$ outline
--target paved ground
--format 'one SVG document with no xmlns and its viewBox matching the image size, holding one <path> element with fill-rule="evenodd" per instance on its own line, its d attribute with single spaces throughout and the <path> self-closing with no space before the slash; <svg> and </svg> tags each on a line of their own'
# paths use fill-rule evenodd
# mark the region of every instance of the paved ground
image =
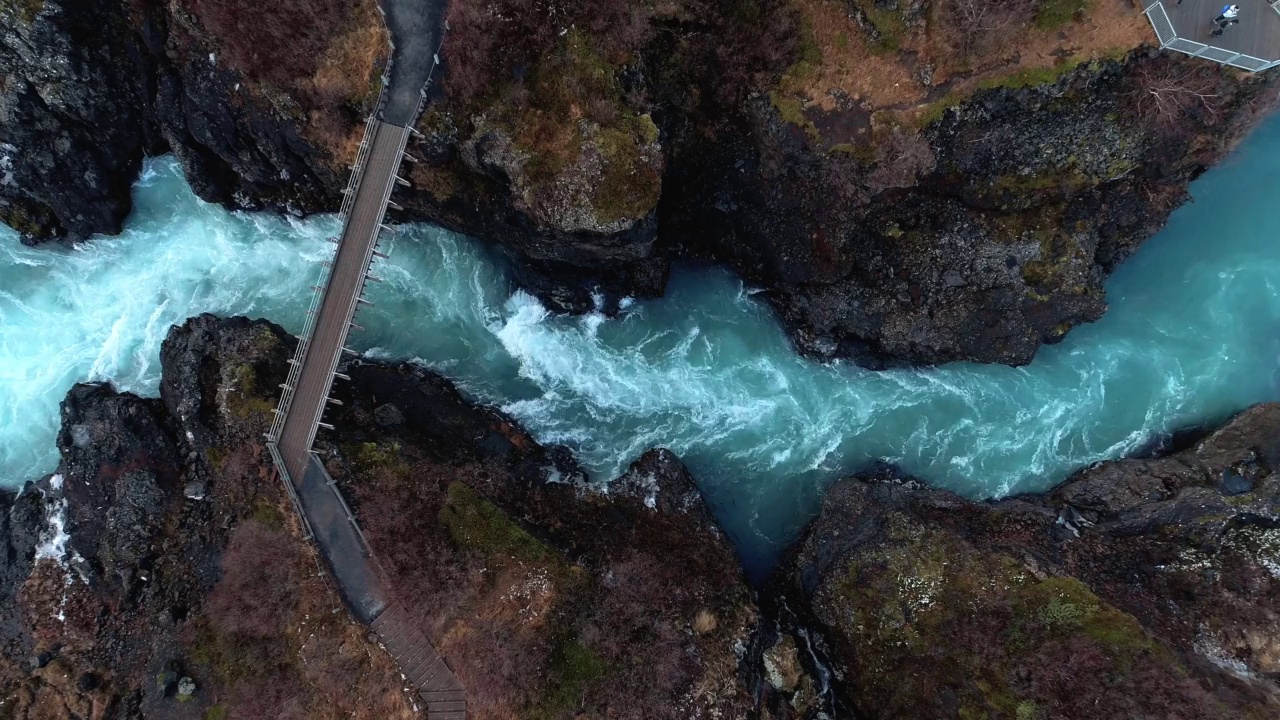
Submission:
<svg viewBox="0 0 1280 720">
<path fill-rule="evenodd" d="M 1241 9 L 1238 24 L 1230 26 L 1221 36 L 1211 36 L 1212 20 L 1218 16 L 1225 4 L 1225 0 L 1184 0 L 1180 3 L 1175 0 L 1161 0 L 1179 37 L 1265 60 L 1280 60 L 1280 14 L 1270 7 L 1266 0 L 1235 0 Z"/>
<path fill-rule="evenodd" d="M 383 0 L 383 5 L 395 48 L 390 87 L 382 119 L 389 123 L 406 126 L 413 122 L 421 99 L 420 91 L 424 88 L 435 66 L 435 56 L 441 43 L 446 3 L 440 0 Z"/>
<path fill-rule="evenodd" d="M 317 544 L 331 567 L 342 595 L 363 623 L 372 623 L 387 606 L 388 601 L 366 554 L 367 550 L 356 528 L 349 520 L 336 490 L 329 485 L 329 478 L 318 458 L 312 456 L 301 482 L 294 484 L 302 507 L 311 524 Z"/>
</svg>

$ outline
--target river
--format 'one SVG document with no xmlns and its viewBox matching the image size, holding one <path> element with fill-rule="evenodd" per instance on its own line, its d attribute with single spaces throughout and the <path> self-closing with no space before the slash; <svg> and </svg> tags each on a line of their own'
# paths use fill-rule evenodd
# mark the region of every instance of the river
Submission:
<svg viewBox="0 0 1280 720">
<path fill-rule="evenodd" d="M 1194 199 L 1107 282 L 1111 310 L 1100 322 L 1073 330 L 1062 344 L 1043 348 L 1028 368 L 955 364 L 937 368 L 870 372 L 845 364 L 821 365 L 798 357 L 756 291 L 722 270 L 678 268 L 664 299 L 631 303 L 618 318 L 557 316 L 511 284 L 501 264 L 466 237 L 424 225 L 401 227 L 389 244 L 391 259 L 374 272 L 386 281 L 375 286 L 353 345 L 376 358 L 415 359 L 451 377 L 471 396 L 503 407 L 543 441 L 569 444 L 601 483 L 650 446 L 668 446 L 686 459 L 753 575 L 765 571 L 814 510 L 826 483 L 882 457 L 937 485 L 977 498 L 1048 489 L 1085 464 L 1126 454 L 1181 426 L 1214 422 L 1252 403 L 1280 398 L 1280 211 L 1280 119 L 1279 115 L 1262 124 L 1231 156 L 1192 185 Z M 71 384 L 81 379 L 108 380 L 123 389 L 152 396 L 158 391 L 160 344 L 169 326 L 201 312 L 266 317 L 296 332 L 338 223 L 331 215 L 302 220 L 265 214 L 232 213 L 194 198 L 171 157 L 149 160 L 135 188 L 136 209 L 121 236 L 70 247 L 31 249 L 0 225 L 0 483 L 13 488 L 55 468 L 58 404 Z"/>
</svg>

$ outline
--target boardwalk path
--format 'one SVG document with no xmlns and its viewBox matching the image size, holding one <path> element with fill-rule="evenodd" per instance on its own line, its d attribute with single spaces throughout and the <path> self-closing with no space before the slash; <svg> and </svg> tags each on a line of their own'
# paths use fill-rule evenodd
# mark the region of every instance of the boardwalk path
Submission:
<svg viewBox="0 0 1280 720">
<path fill-rule="evenodd" d="M 342 594 L 354 613 L 374 630 L 425 703 L 428 720 L 465 720 L 465 694 L 455 676 L 401 606 L 395 605 L 352 513 L 312 447 L 330 400 L 329 396 L 356 312 L 361 304 L 384 225 L 384 218 L 394 190 L 411 127 L 426 101 L 426 86 L 437 63 L 445 0 L 383 0 L 385 17 L 394 43 L 391 69 L 374 115 L 369 118 L 342 210 L 343 228 L 324 286 L 318 289 L 266 444 L 308 533 L 313 537 L 330 566 Z"/>
</svg>

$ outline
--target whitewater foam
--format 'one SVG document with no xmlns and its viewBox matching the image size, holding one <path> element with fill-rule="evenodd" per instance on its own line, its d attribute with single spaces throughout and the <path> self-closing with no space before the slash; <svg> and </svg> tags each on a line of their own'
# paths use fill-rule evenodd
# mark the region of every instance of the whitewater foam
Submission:
<svg viewBox="0 0 1280 720">
<path fill-rule="evenodd" d="M 842 363 L 820 366 L 796 356 L 758 292 L 723 271 L 678 269 L 663 300 L 621 302 L 619 315 L 559 316 L 510 284 L 501 261 L 466 238 L 426 226 L 404 227 L 387 240 L 392 260 L 381 262 L 356 346 L 381 359 L 408 359 L 443 372 L 472 397 L 501 406 L 544 442 L 568 444 L 597 481 L 619 475 L 634 458 L 652 446 L 666 446 L 684 457 L 751 566 L 765 567 L 780 545 L 797 531 L 832 478 L 884 457 L 931 481 L 975 497 L 1045 489 L 1076 468 L 1131 451 L 1182 424 L 1213 422 L 1253 402 L 1277 398 L 1280 313 L 1280 218 L 1255 211 L 1280 201 L 1280 186 L 1247 180 L 1280 172 L 1279 119 L 1247 141 L 1239 161 L 1205 175 L 1192 189 L 1202 202 L 1177 211 L 1164 231 L 1118 272 L 1108 285 L 1112 309 L 1100 323 L 1077 329 L 1026 368 L 967 365 L 871 372 Z M 71 248 L 24 248 L 7 229 L 0 234 L 0 476 L 9 487 L 53 470 L 59 402 L 73 382 L 93 377 L 145 395 L 157 392 L 159 348 L 169 327 L 199 312 L 264 316 L 296 332 L 337 224 L 329 215 L 307 219 L 229 212 L 194 199 L 171 159 L 149 161 L 135 190 L 137 209 L 122 236 Z M 1203 237 L 1216 238 L 1206 254 Z"/>
</svg>

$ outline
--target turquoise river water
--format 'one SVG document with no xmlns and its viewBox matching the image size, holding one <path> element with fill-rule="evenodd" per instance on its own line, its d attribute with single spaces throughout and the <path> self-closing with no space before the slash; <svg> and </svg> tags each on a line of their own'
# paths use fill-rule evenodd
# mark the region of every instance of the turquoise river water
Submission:
<svg viewBox="0 0 1280 720">
<path fill-rule="evenodd" d="M 374 357 L 416 359 L 452 377 L 470 395 L 500 406 L 523 422 L 540 440 L 571 445 L 598 482 L 613 477 L 643 450 L 659 444 L 677 451 L 692 468 L 751 570 L 763 571 L 813 511 L 825 483 L 881 457 L 937 484 L 976 498 L 1047 489 L 1084 464 L 1122 455 L 1179 426 L 1215 421 L 1254 402 L 1280 398 L 1280 116 L 1257 129 L 1233 156 L 1192 185 L 1196 201 L 1175 212 L 1167 229 L 1148 242 L 1107 284 L 1111 309 L 1101 322 L 1075 330 L 1025 368 L 957 364 L 931 369 L 872 372 L 843 364 L 821 365 L 798 357 L 755 291 L 721 270 L 677 270 L 665 299 L 632 303 L 618 318 L 557 316 L 511 285 L 500 266 L 466 238 L 427 226 L 405 226 L 393 241 L 361 333 L 353 343 Z M 58 403 L 74 381 L 95 378 L 144 395 L 158 391 L 160 344 L 169 326 L 200 312 L 268 317 L 296 333 L 337 222 L 331 215 L 300 220 L 263 214 L 231 213 L 193 197 L 172 158 L 149 161 L 135 189 L 137 208 L 122 235 L 68 248 L 26 249 L 9 229 L 0 227 L 0 482 L 11 488 L 54 469 Z"/>
</svg>

